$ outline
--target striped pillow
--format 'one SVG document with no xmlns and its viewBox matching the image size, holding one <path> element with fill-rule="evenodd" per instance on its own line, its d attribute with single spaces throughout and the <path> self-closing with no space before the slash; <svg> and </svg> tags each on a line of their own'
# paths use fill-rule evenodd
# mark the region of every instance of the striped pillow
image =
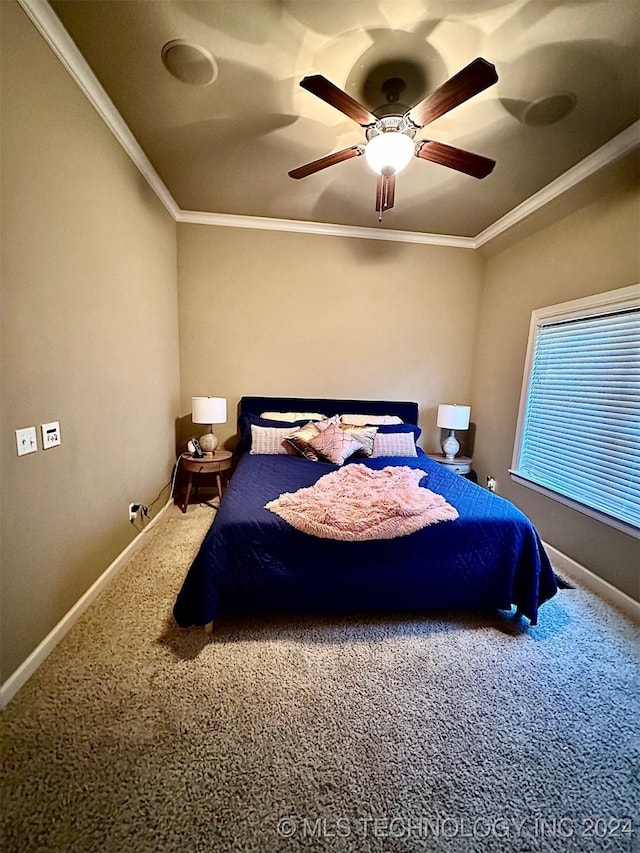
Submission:
<svg viewBox="0 0 640 853">
<path fill-rule="evenodd" d="M 295 455 L 295 449 L 283 440 L 292 433 L 291 425 L 282 428 L 272 427 L 262 427 L 251 424 L 251 445 L 250 454 L 257 455 Z"/>
<path fill-rule="evenodd" d="M 388 456 L 416 457 L 417 453 L 414 436 L 412 432 L 383 433 L 378 432 L 375 437 L 372 458 Z"/>
</svg>

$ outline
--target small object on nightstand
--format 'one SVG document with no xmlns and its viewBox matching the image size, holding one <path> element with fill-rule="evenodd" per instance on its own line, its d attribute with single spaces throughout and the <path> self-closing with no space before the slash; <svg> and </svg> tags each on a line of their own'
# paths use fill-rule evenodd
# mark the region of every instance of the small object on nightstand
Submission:
<svg viewBox="0 0 640 853">
<path fill-rule="evenodd" d="M 460 456 L 450 459 L 441 453 L 428 453 L 427 456 L 431 459 L 441 464 L 448 469 L 475 481 L 476 483 L 477 479 L 472 469 L 472 460 L 470 457 Z"/>
<path fill-rule="evenodd" d="M 197 439 L 194 437 L 188 442 L 187 447 L 189 452 L 193 458 L 198 459 L 203 458 L 204 453 Z"/>
<path fill-rule="evenodd" d="M 180 458 L 180 464 L 189 475 L 183 503 L 181 505 L 182 512 L 186 513 L 194 484 L 194 475 L 196 476 L 195 487 L 195 494 L 196 500 L 198 495 L 200 474 L 215 474 L 218 496 L 221 501 L 223 492 L 222 472 L 231 469 L 233 455 L 230 451 L 222 450 L 198 458 L 190 453 L 183 453 Z"/>
</svg>

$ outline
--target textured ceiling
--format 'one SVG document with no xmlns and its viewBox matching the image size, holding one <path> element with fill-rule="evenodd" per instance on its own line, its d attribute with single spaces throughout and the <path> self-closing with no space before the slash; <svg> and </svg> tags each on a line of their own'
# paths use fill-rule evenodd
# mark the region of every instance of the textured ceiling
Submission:
<svg viewBox="0 0 640 853">
<path fill-rule="evenodd" d="M 640 2 L 632 0 L 328 0 L 53 0 L 51 5 L 181 209 L 473 237 L 636 121 L 640 110 Z M 376 177 L 362 156 L 297 181 L 290 179 L 287 171 L 336 150 L 366 141 L 361 127 L 298 85 L 306 74 L 322 74 L 372 110 L 384 101 L 379 85 L 389 77 L 400 76 L 407 84 L 401 100 L 414 104 L 479 55 L 496 65 L 500 82 L 428 125 L 428 137 L 496 159 L 495 171 L 482 181 L 415 158 L 397 180 L 396 203 L 379 226 L 374 208 Z M 210 86 L 187 85 L 171 76 L 161 60 L 162 46 L 176 38 L 198 43 L 214 56 L 219 74 Z M 576 102 L 572 112 L 549 125 L 551 96 L 568 94 Z M 426 127 L 415 138 L 427 138 Z"/>
</svg>

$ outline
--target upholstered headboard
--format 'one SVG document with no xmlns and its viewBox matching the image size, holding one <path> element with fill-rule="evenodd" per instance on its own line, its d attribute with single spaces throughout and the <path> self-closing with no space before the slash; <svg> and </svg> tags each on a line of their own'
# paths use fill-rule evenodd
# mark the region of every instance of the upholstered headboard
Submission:
<svg viewBox="0 0 640 853">
<path fill-rule="evenodd" d="M 337 414 L 354 414 L 395 415 L 401 418 L 404 423 L 417 425 L 418 419 L 418 404 L 414 402 L 396 401 L 345 400 L 328 398 L 259 397 L 242 397 L 239 403 L 238 414 L 250 414 L 259 415 L 264 411 L 297 411 L 316 412 L 329 416 Z"/>
</svg>

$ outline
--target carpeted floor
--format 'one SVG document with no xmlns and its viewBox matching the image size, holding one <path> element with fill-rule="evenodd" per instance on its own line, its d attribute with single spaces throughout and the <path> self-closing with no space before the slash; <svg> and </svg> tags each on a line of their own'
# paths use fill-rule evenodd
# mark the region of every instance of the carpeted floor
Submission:
<svg viewBox="0 0 640 853">
<path fill-rule="evenodd" d="M 149 534 L 145 544 L 3 712 L 2 847 L 3 853 L 90 851 L 113 853 L 248 851 L 390 853 L 398 851 L 554 851 L 631 851 L 640 849 L 638 630 L 584 589 L 565 589 L 542 608 L 536 629 L 508 615 L 354 616 L 347 619 L 277 619 L 223 622 L 208 643 L 202 630 L 180 631 L 169 618 L 174 597 L 214 511 L 193 506 L 185 516 L 173 509 Z"/>
</svg>

